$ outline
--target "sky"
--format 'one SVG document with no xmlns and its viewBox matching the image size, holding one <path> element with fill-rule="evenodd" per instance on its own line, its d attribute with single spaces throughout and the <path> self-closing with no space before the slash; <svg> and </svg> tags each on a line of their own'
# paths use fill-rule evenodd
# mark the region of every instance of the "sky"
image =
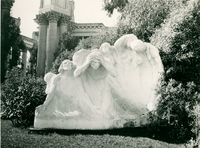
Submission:
<svg viewBox="0 0 200 148">
<path fill-rule="evenodd" d="M 103 7 L 103 0 L 74 0 L 75 2 L 75 8 L 74 12 L 75 20 L 76 23 L 102 23 L 106 26 L 107 26 L 111 27 L 116 26 L 118 15 L 120 14 L 115 11 L 112 17 L 108 17 L 107 12 L 104 11 L 102 5 Z M 16 18 L 20 17 L 21 21 L 20 30 L 21 30 L 21 34 L 26 36 L 32 38 L 32 32 L 34 31 L 38 31 L 37 26 L 38 28 L 38 24 L 34 22 L 34 18 L 35 19 L 37 14 L 39 14 L 40 0 L 15 0 L 15 1 L 12 8 L 11 9 L 11 16 L 15 17 Z"/>
</svg>

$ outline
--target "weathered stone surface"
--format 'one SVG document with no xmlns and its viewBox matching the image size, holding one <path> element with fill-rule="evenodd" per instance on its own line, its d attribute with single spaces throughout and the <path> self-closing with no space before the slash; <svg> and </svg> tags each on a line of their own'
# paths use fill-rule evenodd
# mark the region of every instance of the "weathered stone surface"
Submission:
<svg viewBox="0 0 200 148">
<path fill-rule="evenodd" d="M 116 41 L 113 47 L 108 42 L 101 45 L 100 49 L 87 50 L 83 49 L 75 53 L 73 57 L 73 61 L 65 60 L 60 66 L 58 75 L 51 73 L 47 73 L 44 78 L 47 83 L 47 90 L 46 88 L 47 98 L 43 105 L 36 108 L 34 126 L 36 128 L 47 128 L 70 129 L 99 129 L 120 128 L 128 122 L 132 121 L 135 127 L 143 125 L 147 122 L 146 115 L 155 105 L 157 98 L 155 90 L 163 71 L 162 63 L 157 48 L 150 44 L 137 39 L 137 37 L 133 35 L 124 35 Z"/>
</svg>

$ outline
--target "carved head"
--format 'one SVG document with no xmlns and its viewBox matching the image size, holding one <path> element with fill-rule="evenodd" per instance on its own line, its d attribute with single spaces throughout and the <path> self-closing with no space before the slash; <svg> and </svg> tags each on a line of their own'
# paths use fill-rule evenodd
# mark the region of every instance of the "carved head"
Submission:
<svg viewBox="0 0 200 148">
<path fill-rule="evenodd" d="M 62 62 L 63 68 L 64 70 L 68 70 L 72 69 L 73 65 L 73 63 L 71 61 L 67 60 L 66 60 Z"/>
<path fill-rule="evenodd" d="M 109 52 L 109 48 L 112 46 L 108 43 L 106 42 L 102 44 L 101 45 L 99 50 L 103 52 L 104 53 L 105 53 Z"/>
<path fill-rule="evenodd" d="M 89 56 L 93 59 L 90 64 L 90 66 L 94 69 L 98 69 L 101 63 L 98 57 L 102 56 L 102 53 L 97 49 L 96 49 L 92 50 L 92 52 L 87 56 Z"/>
<path fill-rule="evenodd" d="M 93 69 L 98 69 L 100 65 L 100 61 L 96 59 L 95 59 L 93 60 L 92 60 L 91 64 L 90 64 Z"/>
<path fill-rule="evenodd" d="M 64 60 L 60 66 L 58 72 L 61 73 L 65 70 L 71 70 L 76 67 L 74 63 L 72 61 L 68 60 Z"/>
</svg>

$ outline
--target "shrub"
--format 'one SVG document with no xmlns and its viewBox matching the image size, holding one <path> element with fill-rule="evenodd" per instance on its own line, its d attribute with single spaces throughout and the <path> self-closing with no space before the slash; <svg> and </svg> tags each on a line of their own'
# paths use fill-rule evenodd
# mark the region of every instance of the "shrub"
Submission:
<svg viewBox="0 0 200 148">
<path fill-rule="evenodd" d="M 21 126 L 21 125 L 25 126 L 29 126 L 33 124 L 35 108 L 39 105 L 43 103 L 46 97 L 45 90 L 46 85 L 43 79 L 41 78 L 36 78 L 29 75 L 22 80 L 20 80 L 21 69 L 17 68 L 13 68 L 8 74 L 8 78 L 2 86 L 2 99 L 3 117 L 6 118 L 11 119 L 12 123 L 16 126 Z"/>
<path fill-rule="evenodd" d="M 187 146 L 193 148 L 195 147 L 198 148 L 199 145 L 200 147 L 200 99 L 195 106 L 193 111 L 191 112 L 191 116 L 193 116 L 197 118 L 195 119 L 193 124 L 195 125 L 192 130 L 192 131 L 196 136 L 195 138 L 191 138 L 191 139 L 188 144 Z"/>
<path fill-rule="evenodd" d="M 28 73 L 32 75 L 36 75 L 36 71 L 37 59 L 38 46 L 37 43 L 34 43 L 32 48 L 29 49 L 30 55 L 30 60 L 29 58 L 30 66 L 28 72 Z"/>
<path fill-rule="evenodd" d="M 56 58 L 60 53 L 61 53 L 66 50 L 71 51 L 73 51 L 78 44 L 79 42 L 79 37 L 74 37 L 69 33 L 63 33 L 61 37 L 60 36 L 59 41 L 58 45 L 59 45 L 55 54 L 54 54 Z"/>
<path fill-rule="evenodd" d="M 170 126 L 169 131 L 169 136 L 175 139 L 190 139 L 192 135 L 197 134 L 193 131 L 196 129 L 196 120 L 198 116 L 193 113 L 197 104 L 198 106 L 198 97 L 196 92 L 200 92 L 200 78 L 199 80 L 200 74 L 200 39 L 199 41 L 200 35 L 200 1 L 196 0 L 192 1 L 192 0 L 187 2 L 187 4 L 180 7 L 171 12 L 160 28 L 156 30 L 154 35 L 150 39 L 152 44 L 156 46 L 160 50 L 161 58 L 163 62 L 165 70 L 164 81 L 163 85 L 158 92 L 161 97 L 158 103 L 157 113 L 160 118 L 166 120 L 168 125 Z"/>
<path fill-rule="evenodd" d="M 58 70 L 60 65 L 61 65 L 62 61 L 64 61 L 66 59 L 72 60 L 73 55 L 75 51 L 68 51 L 66 48 L 66 50 L 62 52 L 58 55 L 53 63 L 53 65 L 51 71 L 52 72 L 56 74 L 58 74 Z"/>
<path fill-rule="evenodd" d="M 178 9 L 171 12 L 169 16 L 161 26 L 161 28 L 156 30 L 154 35 L 151 38 L 151 43 L 157 47 L 161 52 L 161 58 L 163 62 L 166 74 L 165 76 L 166 80 L 173 79 L 180 81 L 184 83 L 191 81 L 195 82 L 196 85 L 200 85 L 200 47 L 200 39 L 199 41 L 200 35 L 200 1 L 189 1 L 187 5 L 183 6 Z"/>
<path fill-rule="evenodd" d="M 71 33 L 63 33 L 61 37 L 59 39 L 59 48 L 58 46 L 57 50 L 55 54 L 54 52 L 55 60 L 53 63 L 52 69 L 50 71 L 57 74 L 58 73 L 58 69 L 62 61 L 66 59 L 72 60 L 72 57 L 75 51 L 74 51 L 76 46 L 77 46 L 79 42 L 79 38 L 77 37 L 75 37 L 71 36 Z"/>
<path fill-rule="evenodd" d="M 102 43 L 107 42 L 111 44 L 112 46 L 116 40 L 120 37 L 117 33 L 117 32 L 116 28 L 110 28 L 112 29 L 105 30 L 98 34 L 98 35 L 87 38 L 80 41 L 78 45 L 75 49 L 77 51 L 81 49 L 93 49 L 98 48 L 100 47 Z"/>
<path fill-rule="evenodd" d="M 157 124 L 156 126 L 160 128 L 164 125 L 168 128 L 168 134 L 169 138 L 170 138 L 177 141 L 181 141 L 190 139 L 194 134 L 191 130 L 196 127 L 196 120 L 197 116 L 193 115 L 192 113 L 195 109 L 198 99 L 198 95 L 196 87 L 194 83 L 190 82 L 189 81 L 185 87 L 182 83 L 181 83 L 171 79 L 168 83 L 164 81 L 158 92 L 159 98 L 157 107 L 156 112 L 156 116 L 151 116 L 150 120 L 154 122 L 151 123 Z"/>
</svg>

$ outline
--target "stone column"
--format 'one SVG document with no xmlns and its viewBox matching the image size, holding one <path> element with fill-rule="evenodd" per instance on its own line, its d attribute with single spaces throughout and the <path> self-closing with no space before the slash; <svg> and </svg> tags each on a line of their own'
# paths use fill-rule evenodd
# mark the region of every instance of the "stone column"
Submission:
<svg viewBox="0 0 200 148">
<path fill-rule="evenodd" d="M 27 48 L 23 51 L 22 56 L 23 69 L 22 74 L 22 78 L 25 78 L 26 74 L 27 58 Z"/>
<path fill-rule="evenodd" d="M 53 61 L 55 60 L 54 54 L 58 45 L 56 44 L 58 44 L 57 39 L 58 41 L 57 36 L 57 22 L 59 18 L 59 17 L 58 13 L 53 12 L 49 12 L 48 11 L 47 16 L 49 20 L 49 24 L 48 33 L 47 41 L 46 54 L 47 55 L 46 60 L 46 66 L 45 73 L 49 72 L 51 70 Z"/>
<path fill-rule="evenodd" d="M 38 23 L 39 25 L 39 37 L 38 48 L 37 59 L 36 76 L 44 76 L 45 72 L 45 68 L 46 52 L 46 48 L 47 32 L 47 21 L 45 15 L 46 14 L 41 14 L 36 16 L 38 17 L 35 19 Z"/>
<path fill-rule="evenodd" d="M 67 32 L 67 24 L 69 20 L 68 16 L 62 16 L 60 20 L 60 37 L 63 33 Z"/>
<path fill-rule="evenodd" d="M 61 23 L 60 26 L 60 37 L 63 33 L 67 32 L 67 24 L 63 23 Z"/>
</svg>

